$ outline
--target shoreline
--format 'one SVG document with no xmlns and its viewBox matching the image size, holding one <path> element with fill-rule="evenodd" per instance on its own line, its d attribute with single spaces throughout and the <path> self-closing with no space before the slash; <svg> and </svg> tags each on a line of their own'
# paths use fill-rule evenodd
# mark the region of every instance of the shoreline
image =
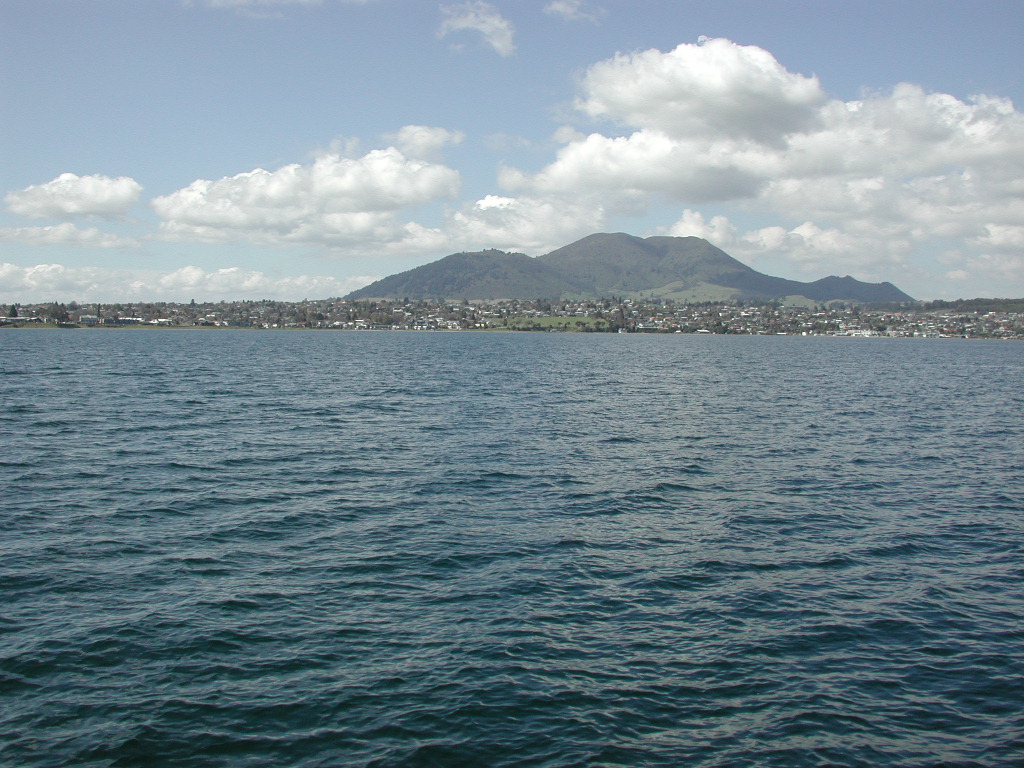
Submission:
<svg viewBox="0 0 1024 768">
<path fill-rule="evenodd" d="M 156 331 L 241 332 L 380 332 L 419 333 L 500 333 L 521 334 L 552 333 L 582 335 L 655 335 L 757 337 L 868 339 L 996 341 L 1024 341 L 1024 335 L 993 336 L 989 335 L 947 335 L 868 333 L 851 332 L 847 333 L 725 332 L 698 330 L 657 330 L 653 329 L 611 330 L 578 329 L 549 327 L 527 328 L 490 327 L 484 328 L 408 328 L 398 327 L 376 328 L 300 327 L 254 327 L 152 324 L 146 323 L 119 325 L 62 325 L 26 322 L 0 324 L 0 331 L 84 331 L 88 332 L 107 331 L 152 332 Z"/>
</svg>

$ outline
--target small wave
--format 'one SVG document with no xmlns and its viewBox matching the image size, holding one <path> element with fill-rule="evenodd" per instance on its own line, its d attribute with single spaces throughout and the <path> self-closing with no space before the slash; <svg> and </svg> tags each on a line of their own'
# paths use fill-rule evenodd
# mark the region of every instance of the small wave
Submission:
<svg viewBox="0 0 1024 768">
<path fill-rule="evenodd" d="M 699 488 L 683 483 L 666 481 L 658 483 L 651 488 L 659 494 L 663 493 L 686 492 L 699 492 Z"/>
</svg>

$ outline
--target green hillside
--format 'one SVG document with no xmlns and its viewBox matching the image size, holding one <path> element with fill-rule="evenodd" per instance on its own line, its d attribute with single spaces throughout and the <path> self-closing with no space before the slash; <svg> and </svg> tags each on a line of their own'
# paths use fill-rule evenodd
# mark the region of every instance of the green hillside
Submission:
<svg viewBox="0 0 1024 768">
<path fill-rule="evenodd" d="M 809 284 L 765 275 L 747 266 L 705 240 L 694 237 L 657 237 L 641 238 L 622 233 L 592 235 L 536 258 L 493 250 L 453 254 L 437 261 L 381 280 L 348 295 L 353 299 L 520 299 L 597 298 L 607 296 L 646 298 L 667 298 L 693 302 L 738 299 L 772 299 L 799 295 L 813 301 L 902 302 L 913 300 L 890 283 L 864 283 L 853 278 L 830 276 Z"/>
</svg>

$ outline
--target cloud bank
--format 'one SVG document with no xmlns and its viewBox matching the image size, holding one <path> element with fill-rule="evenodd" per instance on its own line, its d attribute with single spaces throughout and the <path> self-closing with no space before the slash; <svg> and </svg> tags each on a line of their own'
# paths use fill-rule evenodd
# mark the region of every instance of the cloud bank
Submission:
<svg viewBox="0 0 1024 768">
<path fill-rule="evenodd" d="M 0 262 L 0 303 L 19 302 L 25 303 L 75 300 L 83 302 L 176 301 L 202 300 L 206 301 L 235 300 L 242 298 L 268 298 L 297 301 L 306 298 L 324 298 L 344 295 L 377 279 L 379 275 L 356 276 L 344 279 L 323 275 L 273 276 L 257 270 L 247 270 L 236 267 L 216 270 L 205 270 L 197 266 L 188 266 L 168 272 L 121 270 L 92 267 L 70 267 L 59 264 L 40 264 L 26 267 Z"/>
<path fill-rule="evenodd" d="M 71 223 L 67 222 L 56 225 L 33 227 L 0 227 L 0 242 L 19 243 L 29 245 L 70 245 L 88 248 L 113 249 L 129 249 L 141 247 L 141 242 L 134 238 L 127 238 L 104 232 L 95 227 L 80 229 Z"/>
<path fill-rule="evenodd" d="M 695 225 L 694 204 L 788 222 L 739 235 L 720 220 L 712 232 L 715 243 L 749 261 L 774 254 L 808 270 L 849 270 L 869 278 L 889 277 L 915 253 L 942 250 L 944 260 L 970 271 L 999 264 L 1024 267 L 1019 251 L 1024 232 L 1024 118 L 1007 99 L 980 95 L 965 101 L 908 84 L 848 102 L 828 98 L 816 78 L 787 72 L 766 50 L 719 39 L 680 46 L 668 53 L 654 50 L 619 56 L 591 67 L 582 79 L 577 108 L 586 117 L 629 132 L 572 133 L 553 161 L 535 173 L 505 168 L 501 179 L 507 190 L 542 200 L 572 197 L 600 202 L 610 214 L 634 214 L 659 200 L 683 204 L 683 216 L 667 230 L 675 234 L 709 233 L 708 224 Z"/>
</svg>

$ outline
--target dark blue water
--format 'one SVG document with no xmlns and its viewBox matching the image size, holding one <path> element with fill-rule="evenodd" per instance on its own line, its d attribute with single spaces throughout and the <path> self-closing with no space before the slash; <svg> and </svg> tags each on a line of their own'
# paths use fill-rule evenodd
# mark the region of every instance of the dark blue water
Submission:
<svg viewBox="0 0 1024 768">
<path fill-rule="evenodd" d="M 998 342 L 550 334 L 114 331 L 0 332 L 0 763 L 7 766 L 1024 766 L 1024 344 Z"/>
</svg>

